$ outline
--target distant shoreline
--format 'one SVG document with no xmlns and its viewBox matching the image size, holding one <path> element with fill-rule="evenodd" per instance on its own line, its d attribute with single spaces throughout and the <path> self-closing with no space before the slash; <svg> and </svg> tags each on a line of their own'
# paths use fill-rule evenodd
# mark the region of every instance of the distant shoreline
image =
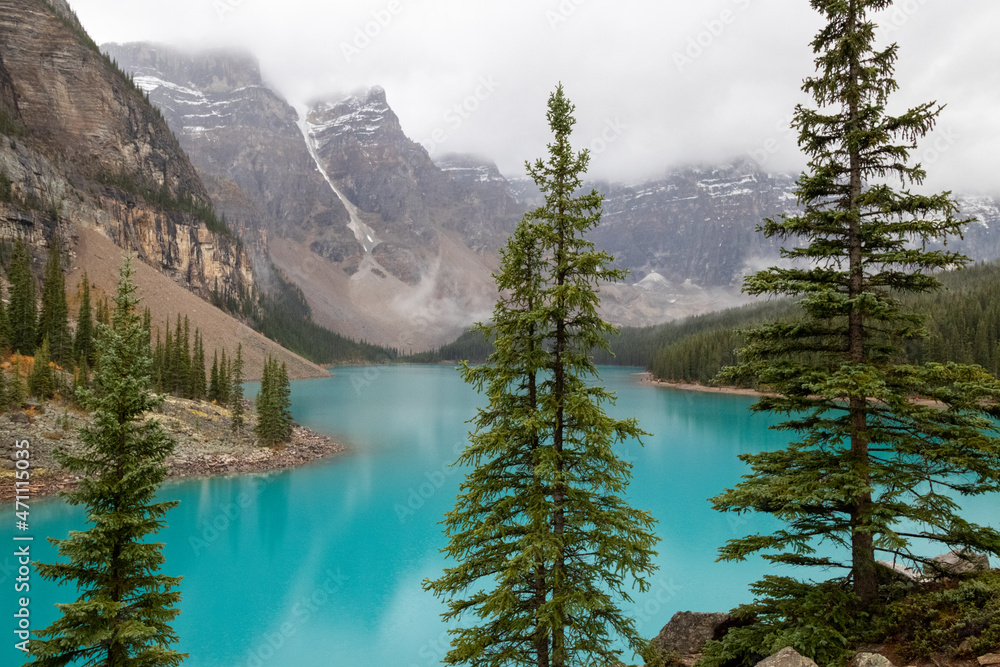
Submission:
<svg viewBox="0 0 1000 667">
<path fill-rule="evenodd" d="M 668 388 L 686 391 L 693 391 L 705 393 L 761 397 L 768 394 L 755 390 L 746 388 L 729 386 L 711 386 L 694 383 L 674 382 L 655 379 L 651 372 L 636 373 L 640 376 L 640 383 L 659 387 Z"/>
</svg>

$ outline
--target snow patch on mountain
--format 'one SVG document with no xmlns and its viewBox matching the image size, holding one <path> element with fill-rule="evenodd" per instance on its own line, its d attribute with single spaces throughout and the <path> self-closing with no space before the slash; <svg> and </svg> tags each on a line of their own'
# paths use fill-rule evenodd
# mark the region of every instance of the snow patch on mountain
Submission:
<svg viewBox="0 0 1000 667">
<path fill-rule="evenodd" d="M 362 220 L 358 209 L 339 189 L 326 171 L 318 154 L 317 142 L 315 138 L 316 134 L 321 131 L 320 126 L 312 124 L 308 118 L 308 110 L 304 108 L 298 108 L 298 126 L 317 169 L 346 208 L 350 217 L 349 227 L 352 231 L 356 239 L 363 247 L 366 254 L 370 253 L 381 241 L 375 232 L 366 224 Z"/>
</svg>

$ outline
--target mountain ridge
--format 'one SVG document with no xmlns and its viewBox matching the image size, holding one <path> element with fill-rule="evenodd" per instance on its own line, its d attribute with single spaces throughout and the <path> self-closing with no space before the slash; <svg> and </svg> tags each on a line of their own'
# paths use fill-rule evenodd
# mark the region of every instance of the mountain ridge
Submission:
<svg viewBox="0 0 1000 667">
<path fill-rule="evenodd" d="M 319 322 L 342 333 L 405 349 L 433 347 L 449 340 L 492 309 L 491 276 L 501 247 L 518 219 L 539 201 L 537 190 L 527 179 L 503 176 L 489 160 L 457 153 L 431 159 L 425 148 L 406 136 L 383 87 L 375 86 L 315 100 L 296 109 L 299 152 L 309 153 L 315 170 L 310 177 L 332 191 L 346 212 L 315 225 L 276 224 L 259 215 L 274 263 L 302 288 Z M 612 322 L 625 325 L 651 324 L 747 302 L 739 290 L 744 275 L 781 260 L 778 245 L 755 231 L 764 217 L 795 212 L 794 176 L 767 173 L 754 162 L 744 161 L 733 164 L 676 168 L 634 183 L 596 182 L 585 184 L 606 194 L 603 219 L 590 238 L 614 256 L 616 266 L 632 271 L 628 284 L 602 286 L 602 313 Z M 224 145 L 227 128 L 203 128 L 189 118 L 177 131 L 192 155 L 216 150 L 219 155 L 257 155 L 256 182 L 284 168 L 280 156 L 267 157 L 268 145 L 251 146 L 255 136 L 239 123 L 229 129 L 234 146 Z M 963 208 L 977 210 L 983 222 L 957 242 L 978 260 L 1000 257 L 1000 200 L 965 198 Z M 226 168 L 224 159 L 196 161 L 210 183 L 231 176 L 252 204 L 258 196 L 238 177 L 241 157 Z M 210 53 L 194 71 L 209 71 L 222 56 Z M 150 90 L 151 100 L 162 94 L 168 107 L 170 86 Z M 123 63 L 138 76 L 146 75 L 135 64 Z M 292 145 L 288 112 L 284 126 Z M 245 105 L 240 112 L 252 116 L 252 107 Z M 131 44 L 130 49 L 154 48 Z"/>
</svg>

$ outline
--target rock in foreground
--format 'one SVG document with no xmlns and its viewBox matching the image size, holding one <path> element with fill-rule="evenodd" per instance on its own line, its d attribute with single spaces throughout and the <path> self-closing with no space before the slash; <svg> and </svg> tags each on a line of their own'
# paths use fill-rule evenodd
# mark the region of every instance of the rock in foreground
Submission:
<svg viewBox="0 0 1000 667">
<path fill-rule="evenodd" d="M 653 641 L 657 645 L 663 650 L 684 656 L 688 656 L 701 653 L 707 641 L 721 638 L 732 625 L 733 620 L 729 613 L 706 613 L 683 611 L 676 613 Z"/>
<path fill-rule="evenodd" d="M 818 667 L 817 663 L 801 655 L 791 647 L 786 647 L 777 653 L 758 663 L 756 667 Z"/>
</svg>

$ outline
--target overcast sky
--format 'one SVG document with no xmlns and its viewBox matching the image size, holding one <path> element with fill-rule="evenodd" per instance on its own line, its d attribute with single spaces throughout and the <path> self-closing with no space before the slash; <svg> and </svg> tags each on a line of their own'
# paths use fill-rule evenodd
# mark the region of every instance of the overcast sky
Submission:
<svg viewBox="0 0 1000 667">
<path fill-rule="evenodd" d="M 69 0 L 95 41 L 160 41 L 183 47 L 240 46 L 258 55 L 266 80 L 292 103 L 377 84 L 383 87 L 407 134 L 437 155 L 451 151 L 478 153 L 495 160 L 505 174 L 520 174 L 524 161 L 543 156 L 549 135 L 545 119 L 545 99 L 560 80 L 577 108 L 576 144 L 593 149 L 590 176 L 621 181 L 636 181 L 681 164 L 710 164 L 751 157 L 769 171 L 800 170 L 805 163 L 787 126 L 804 77 L 814 72 L 810 41 L 822 22 L 806 0 L 461 0 L 129 0 Z M 935 135 L 924 140 L 921 151 L 931 188 L 1000 194 L 1000 3 L 995 0 L 897 0 L 895 9 L 879 16 L 884 42 L 897 41 L 901 47 L 894 110 L 931 99 L 947 104 Z"/>
</svg>

